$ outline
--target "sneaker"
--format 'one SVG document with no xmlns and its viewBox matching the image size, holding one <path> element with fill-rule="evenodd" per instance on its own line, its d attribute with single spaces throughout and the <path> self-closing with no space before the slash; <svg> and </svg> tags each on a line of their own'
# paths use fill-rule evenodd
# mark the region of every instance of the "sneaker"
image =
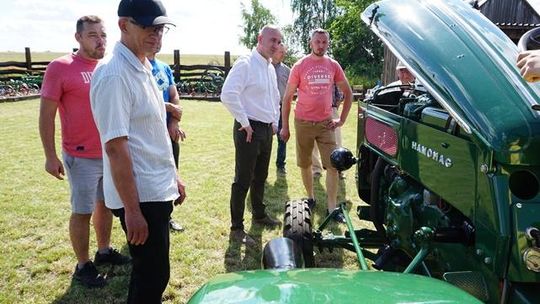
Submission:
<svg viewBox="0 0 540 304">
<path fill-rule="evenodd" d="M 103 275 L 98 273 L 97 269 L 92 261 L 88 261 L 80 270 L 76 264 L 75 270 L 72 277 L 86 287 L 91 288 L 100 288 L 106 286 L 106 279 Z"/>
<path fill-rule="evenodd" d="M 313 210 L 315 208 L 316 204 L 316 200 L 313 198 L 308 198 L 306 201 L 308 206 L 310 210 Z"/>
<path fill-rule="evenodd" d="M 281 167 L 277 168 L 277 174 L 281 176 L 285 176 L 287 173 L 286 169 L 284 167 Z"/>
<path fill-rule="evenodd" d="M 346 223 L 346 220 L 344 215 L 340 212 L 339 213 L 335 213 L 332 217 L 333 220 L 338 223 Z M 327 210 L 326 214 L 327 216 L 329 215 L 329 211 Z"/>
<path fill-rule="evenodd" d="M 98 250 L 95 255 L 94 260 L 95 265 L 99 266 L 102 265 L 106 264 L 117 265 L 121 265 L 128 264 L 131 260 L 131 258 L 127 256 L 123 255 L 115 249 L 111 248 L 110 248 L 108 253 L 104 254 L 100 254 Z"/>
<path fill-rule="evenodd" d="M 257 244 L 256 241 L 243 230 L 231 230 L 230 234 L 230 238 L 236 242 L 244 244 L 248 246 L 254 246 Z"/>
<path fill-rule="evenodd" d="M 265 216 L 259 219 L 253 218 L 252 221 L 253 223 L 258 224 L 264 226 L 273 227 L 278 226 L 282 223 L 280 221 L 271 217 L 267 214 Z"/>
<path fill-rule="evenodd" d="M 180 224 L 176 222 L 172 219 L 170 219 L 169 222 L 169 227 L 170 231 L 177 232 L 183 232 L 185 230 L 183 226 Z"/>
</svg>

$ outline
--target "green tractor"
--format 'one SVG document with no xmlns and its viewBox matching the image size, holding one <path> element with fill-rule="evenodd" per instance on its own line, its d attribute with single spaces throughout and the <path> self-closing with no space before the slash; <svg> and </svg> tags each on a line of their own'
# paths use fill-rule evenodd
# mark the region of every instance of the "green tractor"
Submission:
<svg viewBox="0 0 540 304">
<path fill-rule="evenodd" d="M 373 89 L 358 106 L 358 138 L 356 156 L 342 147 L 333 152 L 332 161 L 336 168 L 345 170 L 356 164 L 358 194 L 367 205 L 358 207 L 357 214 L 361 220 L 372 221 L 375 230 L 355 229 L 343 206 L 333 211 L 344 213 L 348 230 L 342 237 L 323 233 L 333 214 L 329 215 L 315 230 L 307 202 L 300 200 L 287 202 L 283 238 L 272 240 L 263 251 L 263 270 L 224 274 L 206 284 L 193 297 L 189 303 L 223 302 L 231 303 L 540 303 L 540 250 L 540 85 L 524 83 L 515 66 L 518 49 L 496 26 L 463 0 L 386 0 L 371 4 L 360 17 L 416 78 L 416 84 L 389 86 Z M 337 247 L 357 252 L 359 271 L 314 268 L 313 249 Z"/>
</svg>

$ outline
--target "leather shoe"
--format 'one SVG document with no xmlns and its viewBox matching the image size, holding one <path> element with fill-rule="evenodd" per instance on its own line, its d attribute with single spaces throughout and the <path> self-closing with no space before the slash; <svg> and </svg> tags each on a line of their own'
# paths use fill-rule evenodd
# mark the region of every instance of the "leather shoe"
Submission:
<svg viewBox="0 0 540 304">
<path fill-rule="evenodd" d="M 254 246 L 257 244 L 256 241 L 243 230 L 231 230 L 230 234 L 230 238 L 235 241 L 249 246 Z"/>
<path fill-rule="evenodd" d="M 272 218 L 267 214 L 265 216 L 259 219 L 255 218 L 251 219 L 253 223 L 261 225 L 270 227 L 274 227 L 280 225 L 281 223 L 279 220 Z"/>
<path fill-rule="evenodd" d="M 184 231 L 184 227 L 180 224 L 171 219 L 169 221 L 169 227 L 171 231 L 176 232 L 182 232 Z"/>
<path fill-rule="evenodd" d="M 315 208 L 316 204 L 316 200 L 313 198 L 309 198 L 307 199 L 306 200 L 307 204 L 310 210 L 313 210 Z"/>
</svg>

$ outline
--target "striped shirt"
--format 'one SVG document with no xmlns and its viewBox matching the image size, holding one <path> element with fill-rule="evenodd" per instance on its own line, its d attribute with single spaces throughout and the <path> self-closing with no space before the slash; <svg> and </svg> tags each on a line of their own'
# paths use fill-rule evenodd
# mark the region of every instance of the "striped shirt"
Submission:
<svg viewBox="0 0 540 304">
<path fill-rule="evenodd" d="M 118 41 L 112 53 L 101 61 L 94 72 L 91 87 L 90 95 L 92 111 L 100 136 L 103 147 L 104 178 L 103 182 L 106 206 L 111 209 L 123 208 L 123 204 L 113 182 L 110 165 L 104 146 L 110 140 L 121 137 L 127 137 L 129 150 L 133 165 L 133 173 L 140 201 L 145 202 L 171 201 L 179 196 L 177 189 L 175 168 L 171 145 L 165 122 L 166 114 L 163 97 L 156 84 L 151 71 L 152 67 L 147 59 L 143 65 L 137 57 L 122 43 Z"/>
</svg>

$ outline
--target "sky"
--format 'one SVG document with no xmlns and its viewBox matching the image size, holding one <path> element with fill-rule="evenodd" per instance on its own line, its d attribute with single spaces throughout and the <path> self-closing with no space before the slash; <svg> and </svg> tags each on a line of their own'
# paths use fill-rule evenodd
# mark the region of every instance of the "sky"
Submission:
<svg viewBox="0 0 540 304">
<path fill-rule="evenodd" d="M 30 47 L 32 51 L 69 52 L 78 45 L 74 38 L 76 20 L 83 15 L 97 15 L 104 20 L 108 38 L 108 48 L 112 49 L 113 45 L 119 38 L 119 30 L 117 24 L 117 10 L 119 0 L 0 0 L 0 51 L 9 51 L 24 52 L 24 47 Z M 172 53 L 172 49 L 179 49 L 182 54 L 223 54 L 226 50 L 235 55 L 244 54 L 250 51 L 239 43 L 239 38 L 242 33 L 241 4 L 250 7 L 250 0 L 162 0 L 169 17 L 174 20 L 177 26 L 172 28 L 163 38 L 162 53 Z M 278 25 L 282 26 L 293 23 L 293 17 L 290 7 L 290 0 L 259 0 L 262 5 L 271 10 L 272 14 L 278 18 Z"/>
</svg>

